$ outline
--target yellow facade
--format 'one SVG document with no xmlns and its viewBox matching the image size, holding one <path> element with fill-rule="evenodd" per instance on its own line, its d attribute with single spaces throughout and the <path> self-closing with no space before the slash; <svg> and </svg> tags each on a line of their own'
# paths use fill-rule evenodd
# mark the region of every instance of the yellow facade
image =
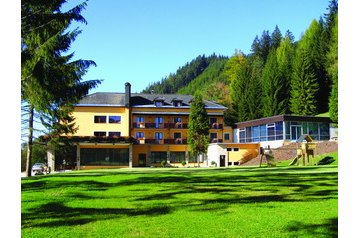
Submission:
<svg viewBox="0 0 358 238">
<path fill-rule="evenodd" d="M 94 136 L 94 132 L 98 131 L 102 132 L 103 131 L 107 133 L 106 135 L 108 136 L 108 132 L 121 132 L 121 136 L 129 136 L 129 129 L 130 131 L 129 122 L 129 109 L 122 107 L 86 107 L 82 106 L 80 107 L 76 107 L 72 115 L 76 118 L 76 124 L 78 127 L 78 129 L 74 136 Z M 106 116 L 106 123 L 94 123 L 94 116 Z M 109 116 L 121 116 L 121 123 L 109 123 Z"/>
<path fill-rule="evenodd" d="M 136 142 L 132 144 L 119 145 L 119 143 L 107 144 L 96 143 L 78 144 L 78 150 L 85 149 L 106 149 L 130 148 L 130 153 L 129 166 L 137 167 L 160 166 L 160 161 L 165 160 L 173 166 L 182 167 L 183 165 L 177 160 L 186 161 L 186 166 L 198 166 L 194 158 L 190 159 L 190 147 L 188 144 L 188 128 L 190 107 L 140 107 L 110 106 L 91 106 L 81 105 L 75 107 L 73 114 L 79 130 L 72 136 L 85 137 L 89 137 L 98 136 L 97 132 L 106 132 L 98 137 L 110 137 L 110 132 L 120 132 L 120 137 L 135 138 Z M 208 109 L 207 111 L 209 118 L 211 143 L 231 143 L 233 140 L 233 131 L 231 127 L 224 126 L 223 109 Z M 124 166 L 89 165 L 82 165 L 79 158 L 76 159 L 80 169 L 109 168 L 120 168 Z M 120 123 L 110 123 L 109 118 L 113 116 L 120 117 Z M 96 121 L 95 117 L 105 117 L 105 121 Z M 158 117 L 162 118 L 158 123 Z M 199 164 L 204 165 L 203 160 Z M 160 155 L 160 159 L 155 157 Z"/>
</svg>

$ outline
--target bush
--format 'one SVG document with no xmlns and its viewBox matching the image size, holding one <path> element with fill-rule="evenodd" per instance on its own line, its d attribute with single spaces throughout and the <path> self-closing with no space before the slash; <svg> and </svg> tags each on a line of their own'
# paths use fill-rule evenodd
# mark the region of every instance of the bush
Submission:
<svg viewBox="0 0 358 238">
<path fill-rule="evenodd" d="M 184 166 L 186 165 L 186 161 L 182 161 L 181 163 L 183 167 Z"/>
</svg>

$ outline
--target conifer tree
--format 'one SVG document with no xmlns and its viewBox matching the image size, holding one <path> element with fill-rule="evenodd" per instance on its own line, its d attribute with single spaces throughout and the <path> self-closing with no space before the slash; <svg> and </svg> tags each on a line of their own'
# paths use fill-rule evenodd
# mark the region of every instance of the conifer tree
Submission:
<svg viewBox="0 0 358 238">
<path fill-rule="evenodd" d="M 274 115 L 285 114 L 285 92 L 287 91 L 286 84 L 282 75 L 280 71 L 279 71 L 276 54 L 276 50 L 272 49 L 270 53 L 267 61 L 264 68 L 262 78 L 262 89 L 263 93 L 262 98 L 263 114 L 266 118 Z"/>
<path fill-rule="evenodd" d="M 199 155 L 206 154 L 209 142 L 209 120 L 207 112 L 201 94 L 196 94 L 193 99 L 190 105 L 189 123 L 188 128 L 188 142 L 192 152 L 197 159 Z M 198 163 L 199 165 L 199 160 Z"/>
<path fill-rule="evenodd" d="M 293 72 L 293 76 L 291 86 L 291 101 L 290 99 L 291 107 L 291 111 L 296 115 L 317 115 L 317 92 L 319 86 L 317 82 L 317 78 L 311 64 L 308 53 L 305 49 L 301 49 L 297 54 L 294 64 Z"/>
<path fill-rule="evenodd" d="M 271 48 L 275 48 L 274 49 L 278 48 L 280 44 L 282 39 L 282 35 L 280 30 L 278 26 L 276 25 L 274 30 L 271 36 Z"/>
<path fill-rule="evenodd" d="M 335 18 L 335 23 L 333 27 L 332 28 L 331 38 L 331 42 L 328 54 L 327 55 L 327 70 L 330 77 L 332 81 L 332 88 L 330 93 L 329 104 L 329 112 L 331 120 L 338 123 L 338 13 Z"/>
<path fill-rule="evenodd" d="M 85 95 L 101 81 L 98 80 L 82 81 L 82 78 L 85 74 L 90 66 L 95 66 L 95 62 L 90 60 L 72 60 L 74 53 L 64 54 L 70 49 L 70 45 L 81 32 L 78 28 L 65 32 L 68 28 L 71 22 L 87 23 L 80 13 L 86 7 L 86 2 L 78 5 L 66 12 L 61 12 L 61 8 L 66 0 L 49 1 L 23 0 L 21 5 L 21 98 L 23 103 L 29 107 L 28 131 L 27 175 L 31 177 L 31 161 L 33 137 L 33 124 L 35 110 L 39 115 L 44 126 L 48 128 L 50 135 L 69 134 L 75 132 L 74 118 L 69 114 L 73 109 L 72 105 Z"/>
</svg>

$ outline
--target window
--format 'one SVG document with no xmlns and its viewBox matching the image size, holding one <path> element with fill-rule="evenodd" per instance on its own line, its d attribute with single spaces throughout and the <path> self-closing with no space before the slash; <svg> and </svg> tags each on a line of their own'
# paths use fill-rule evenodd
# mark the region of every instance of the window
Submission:
<svg viewBox="0 0 358 238">
<path fill-rule="evenodd" d="M 327 123 L 319 123 L 319 131 L 320 136 L 319 140 L 328 140 L 330 139 L 329 130 L 329 124 Z"/>
<path fill-rule="evenodd" d="M 162 140 L 163 138 L 163 133 L 161 132 L 155 132 L 155 139 L 158 140 Z"/>
<path fill-rule="evenodd" d="M 179 132 L 175 132 L 174 135 L 174 139 L 180 139 L 181 137 L 181 133 Z"/>
<path fill-rule="evenodd" d="M 230 133 L 224 133 L 224 140 L 230 140 Z"/>
<path fill-rule="evenodd" d="M 268 140 L 271 141 L 275 140 L 275 123 L 271 123 L 266 125 L 267 131 Z"/>
<path fill-rule="evenodd" d="M 312 139 L 316 140 L 320 139 L 318 137 L 318 123 L 310 122 L 309 124 L 308 122 L 309 134 L 312 138 Z"/>
<path fill-rule="evenodd" d="M 173 101 L 174 108 L 175 107 L 180 107 L 182 103 L 180 102 L 182 101 Z"/>
<path fill-rule="evenodd" d="M 81 161 L 81 165 L 107 165 L 128 166 L 129 164 L 129 149 L 127 148 L 116 149 L 114 148 L 82 148 L 80 149 Z"/>
<path fill-rule="evenodd" d="M 94 134 L 94 136 L 98 136 L 101 137 L 106 136 L 106 132 L 104 131 L 95 131 Z"/>
<path fill-rule="evenodd" d="M 136 132 L 136 139 L 144 138 L 144 133 L 142 132 Z"/>
<path fill-rule="evenodd" d="M 233 148 L 233 151 L 239 151 L 239 148 Z"/>
<path fill-rule="evenodd" d="M 120 137 L 121 136 L 121 132 L 108 132 L 108 136 L 111 137 Z"/>
<path fill-rule="evenodd" d="M 174 123 L 181 123 L 182 121 L 181 117 L 174 117 Z"/>
<path fill-rule="evenodd" d="M 144 123 L 144 117 L 137 116 L 136 119 L 136 123 Z"/>
<path fill-rule="evenodd" d="M 260 140 L 259 141 L 260 133 L 260 128 L 259 126 L 255 126 L 253 127 L 252 128 L 253 142 L 259 142 Z"/>
<path fill-rule="evenodd" d="M 121 123 L 121 116 L 109 116 L 109 123 Z"/>
<path fill-rule="evenodd" d="M 94 116 L 94 123 L 106 123 L 106 116 Z"/>
<path fill-rule="evenodd" d="M 260 125 L 260 141 L 267 141 L 267 138 L 266 125 Z"/>
<path fill-rule="evenodd" d="M 185 152 L 171 152 L 170 155 L 170 163 L 179 163 L 183 161 L 185 161 Z"/>
<path fill-rule="evenodd" d="M 246 131 L 246 129 L 244 128 L 240 128 L 239 131 L 239 142 L 241 143 L 245 143 Z"/>
<path fill-rule="evenodd" d="M 232 148 L 227 148 L 227 151 L 232 151 Z"/>
<path fill-rule="evenodd" d="M 154 103 L 156 107 L 160 107 L 163 106 L 163 101 L 154 101 Z"/>
<path fill-rule="evenodd" d="M 167 152 L 151 152 L 151 163 L 161 163 L 163 161 L 167 161 Z"/>
<path fill-rule="evenodd" d="M 160 128 L 163 123 L 163 118 L 161 117 L 156 117 L 155 120 L 155 128 Z"/>
<path fill-rule="evenodd" d="M 283 123 L 282 121 L 280 122 L 276 122 L 276 140 L 283 140 Z"/>
<path fill-rule="evenodd" d="M 217 123 L 217 118 L 216 117 L 212 117 L 209 119 L 210 125 L 216 124 L 214 123 Z"/>
<path fill-rule="evenodd" d="M 217 133 L 210 133 L 210 141 L 213 142 L 217 142 Z"/>
</svg>

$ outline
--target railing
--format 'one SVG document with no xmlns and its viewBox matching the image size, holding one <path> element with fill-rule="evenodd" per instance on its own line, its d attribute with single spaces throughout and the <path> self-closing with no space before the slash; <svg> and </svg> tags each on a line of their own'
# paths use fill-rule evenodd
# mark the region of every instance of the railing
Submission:
<svg viewBox="0 0 358 238">
<path fill-rule="evenodd" d="M 221 139 L 213 138 L 215 139 L 211 139 L 211 143 L 221 143 L 224 141 Z"/>
<path fill-rule="evenodd" d="M 187 144 L 187 139 L 178 138 L 176 139 L 150 139 L 138 138 L 137 140 L 137 144 Z"/>
<path fill-rule="evenodd" d="M 223 129 L 223 124 L 216 123 L 212 123 L 210 126 L 210 129 Z"/>
<path fill-rule="evenodd" d="M 132 127 L 135 128 L 146 128 L 153 129 L 157 128 L 159 129 L 163 128 L 168 129 L 186 129 L 188 128 L 188 124 L 186 123 L 160 123 L 162 124 L 154 123 L 138 123 L 134 122 L 136 123 L 132 123 Z"/>
</svg>

